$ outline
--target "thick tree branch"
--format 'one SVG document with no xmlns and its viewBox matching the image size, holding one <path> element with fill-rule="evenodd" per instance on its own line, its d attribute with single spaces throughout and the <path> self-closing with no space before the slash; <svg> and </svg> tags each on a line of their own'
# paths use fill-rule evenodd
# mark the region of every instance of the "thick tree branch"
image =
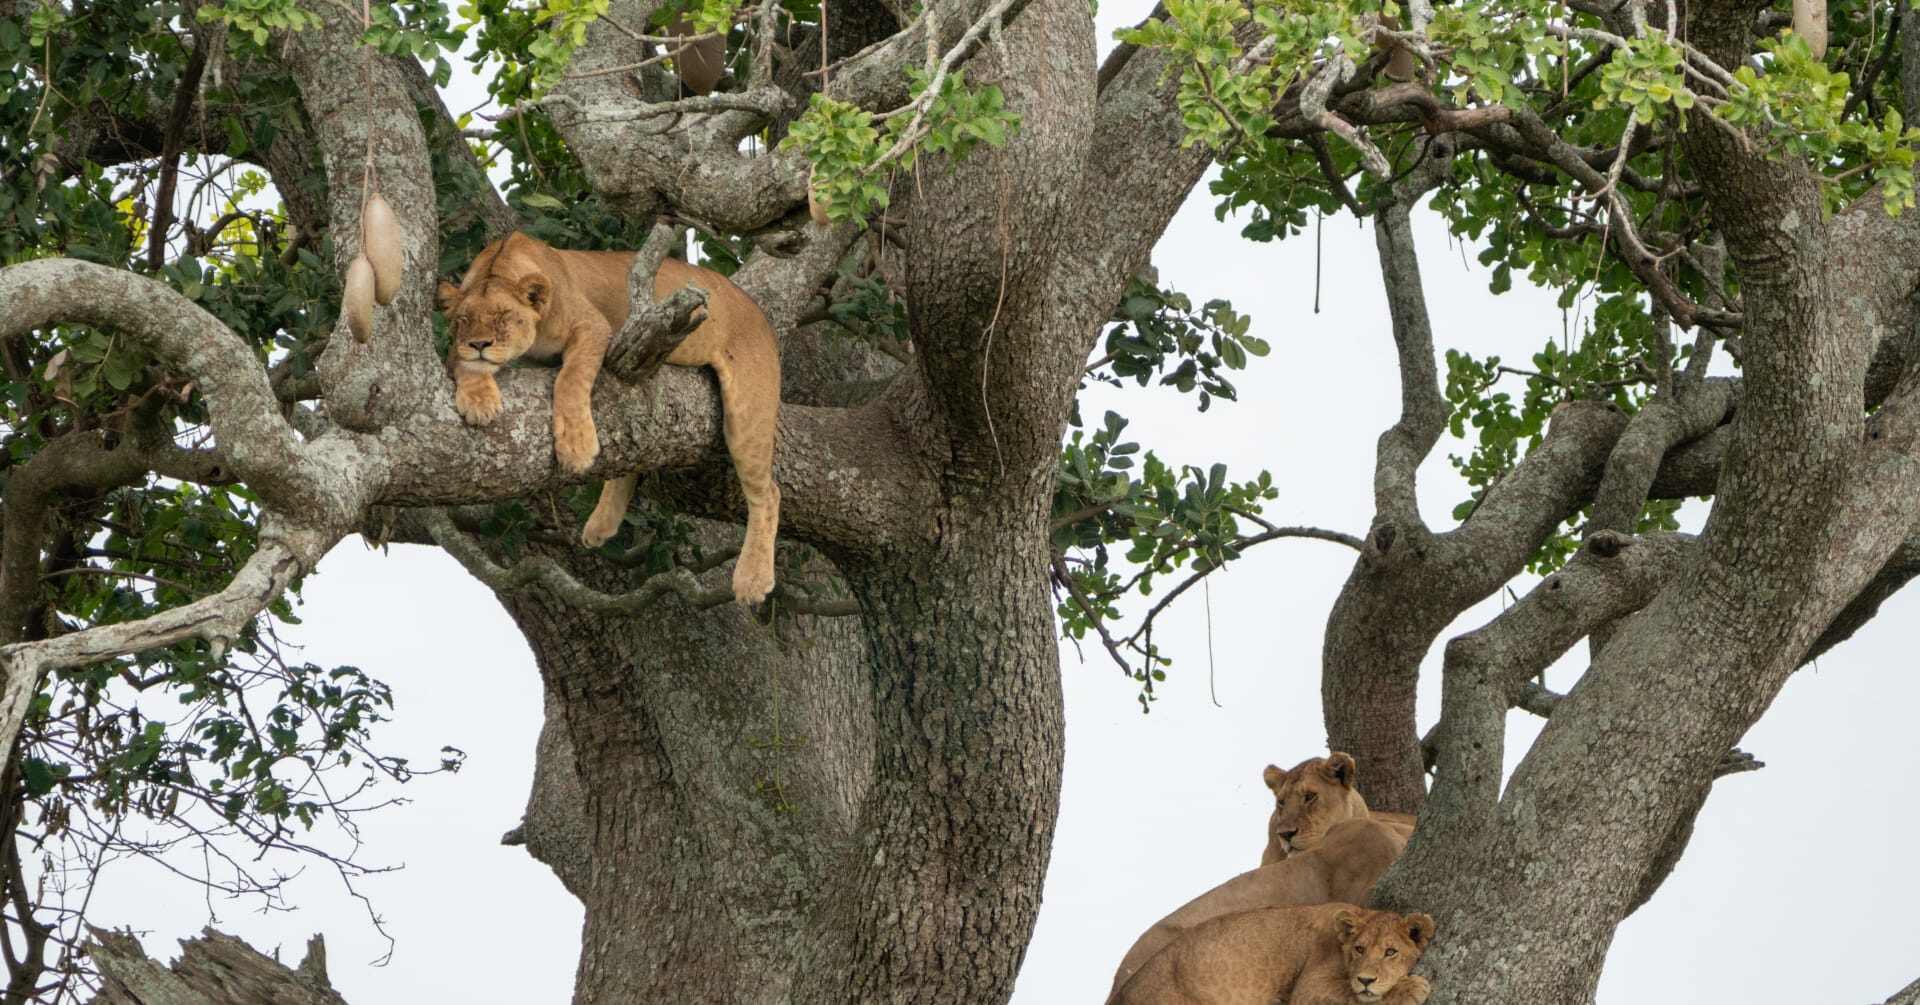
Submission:
<svg viewBox="0 0 1920 1005">
<path fill-rule="evenodd" d="M 1644 405 L 1632 418 L 1611 452 L 1595 498 L 1586 536 L 1601 532 L 1633 533 L 1664 458 L 1678 445 L 1693 441 L 1721 424 L 1727 417 L 1734 400 L 1734 382 L 1718 379 L 1676 388 L 1673 394 L 1661 393 Z"/>
<path fill-rule="evenodd" d="M 1416 489 L 1416 471 L 1444 431 L 1449 410 L 1440 392 L 1434 356 L 1434 342 L 1410 220 L 1410 209 L 1423 189 L 1402 183 L 1394 201 L 1380 211 L 1375 222 L 1376 243 L 1399 363 L 1401 412 L 1394 425 L 1380 435 L 1377 446 L 1374 476 L 1375 520 L 1392 522 L 1408 533 L 1423 533 L 1426 526 L 1419 513 Z"/>
<path fill-rule="evenodd" d="M 285 34 L 282 62 L 297 85 L 323 159 L 327 178 L 336 267 L 342 273 L 360 250 L 360 211 L 369 186 L 380 191 L 398 219 L 404 268 L 402 288 L 391 306 L 374 308 L 375 333 L 371 347 L 344 336 L 345 316 L 318 363 L 331 421 L 345 429 L 370 430 L 451 401 L 452 387 L 430 340 L 433 283 L 438 271 L 440 222 L 428 148 L 415 101 L 418 82 L 408 67 L 411 57 L 387 57 L 360 42 L 360 18 L 342 5 L 322 4 L 312 9 L 322 25 Z"/>
<path fill-rule="evenodd" d="M 1439 856 L 1456 854 L 1458 840 L 1476 838 L 1498 798 L 1502 776 L 1506 710 L 1526 698 L 1523 687 L 1584 637 L 1642 608 L 1686 561 L 1695 541 L 1689 535 L 1665 534 L 1636 538 L 1605 530 L 1593 536 L 1564 568 L 1540 581 L 1528 594 L 1484 627 L 1451 640 L 1445 652 L 1441 721 L 1435 728 L 1437 778 L 1422 815 L 1422 829 L 1435 828 L 1431 838 L 1423 833 L 1421 853 Z"/>
<path fill-rule="evenodd" d="M 1462 583 L 1460 597 L 1482 598 L 1519 571 L 1541 541 L 1591 497 L 1604 464 L 1627 425 L 1627 417 L 1610 404 L 1575 400 L 1558 409 L 1549 421 L 1545 439 L 1504 477 L 1487 489 L 1465 524 L 1436 538 L 1450 553 L 1479 564 L 1489 576 Z"/>
<path fill-rule="evenodd" d="M 861 552 L 930 538 L 938 483 L 917 456 L 907 431 L 897 426 L 897 411 L 883 399 L 855 410 L 783 405 L 774 474 L 782 489 L 782 531 L 828 548 Z M 560 472 L 552 448 L 552 371 L 514 367 L 498 374 L 504 409 L 495 424 L 477 430 L 462 423 L 450 408 L 351 442 L 363 447 L 376 446 L 382 467 L 389 472 L 372 501 L 396 505 L 460 505 L 518 497 L 580 480 Z M 675 495 L 691 514 L 736 521 L 744 512 L 724 451 L 722 417 L 711 377 L 706 372 L 670 365 L 639 386 L 612 379 L 597 382 L 593 397 L 602 450 L 589 476 L 607 478 L 630 472 L 684 471 L 669 480 L 702 488 Z"/>
<path fill-rule="evenodd" d="M 1121 275 L 1069 273 L 1062 264 L 1086 252 L 1073 238 L 1091 203 L 1079 183 L 1092 139 L 1086 125 L 1094 114 L 1089 20 L 1082 8 L 1051 0 L 1029 6 L 967 63 L 968 81 L 999 86 L 1022 123 L 1001 148 L 978 151 L 955 163 L 921 167 L 912 181 L 913 214 L 902 229 L 906 249 L 901 273 L 922 401 L 928 411 L 928 448 L 956 477 L 976 483 L 1036 484 L 1050 478 L 1057 463 L 1063 408 L 1075 392 L 1092 343 L 1136 262 Z M 1049 51 L 1046 61 L 1020 60 L 1016 53 Z M 1086 285 L 1109 283 L 1092 298 Z"/>
<path fill-rule="evenodd" d="M 221 322 L 162 283 L 125 271 L 68 259 L 42 259 L 0 269 L 0 340 L 59 323 L 89 324 L 109 328 L 138 340 L 171 370 L 192 379 L 209 400 L 209 421 L 229 474 L 253 486 L 270 505 L 298 505 L 324 493 L 320 471 L 303 461 L 295 432 L 281 416 L 279 404 L 252 349 Z"/>
</svg>

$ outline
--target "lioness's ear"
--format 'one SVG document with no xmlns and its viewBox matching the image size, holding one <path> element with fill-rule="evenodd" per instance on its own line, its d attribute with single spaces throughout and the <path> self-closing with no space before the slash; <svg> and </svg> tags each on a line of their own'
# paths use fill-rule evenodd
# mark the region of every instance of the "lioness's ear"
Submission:
<svg viewBox="0 0 1920 1005">
<path fill-rule="evenodd" d="M 537 311 L 543 311 L 548 303 L 550 288 L 547 278 L 543 274 L 535 273 L 521 279 L 519 286 L 519 293 L 526 303 Z"/>
<path fill-rule="evenodd" d="M 1326 758 L 1322 769 L 1329 778 L 1347 788 L 1353 788 L 1356 771 L 1356 761 L 1346 752 L 1333 752 Z"/>
<path fill-rule="evenodd" d="M 1405 917 L 1404 921 L 1406 933 L 1415 946 L 1424 949 L 1429 944 L 1435 933 L 1435 923 L 1429 915 L 1422 913 L 1416 913 Z"/>
<path fill-rule="evenodd" d="M 1350 909 L 1337 912 L 1335 919 L 1341 933 L 1342 941 L 1350 940 L 1358 933 L 1363 926 L 1364 920 L 1360 913 Z"/>
<path fill-rule="evenodd" d="M 1277 795 L 1281 786 L 1286 779 L 1287 773 L 1274 765 L 1270 764 L 1263 769 L 1263 780 L 1265 785 Z"/>
<path fill-rule="evenodd" d="M 436 292 L 436 305 L 443 313 L 451 310 L 461 296 L 461 290 L 449 281 L 443 279 L 438 284 Z"/>
</svg>

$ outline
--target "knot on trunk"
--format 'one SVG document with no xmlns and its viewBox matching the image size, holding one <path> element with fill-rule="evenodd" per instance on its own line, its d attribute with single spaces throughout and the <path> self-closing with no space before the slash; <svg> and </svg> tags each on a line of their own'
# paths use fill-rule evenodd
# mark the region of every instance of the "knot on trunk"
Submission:
<svg viewBox="0 0 1920 1005">
<path fill-rule="evenodd" d="M 1585 546 L 1595 556 L 1603 559 L 1615 557 L 1634 544 L 1634 540 L 1631 535 L 1609 530 L 1595 532 L 1587 541 Z"/>
</svg>

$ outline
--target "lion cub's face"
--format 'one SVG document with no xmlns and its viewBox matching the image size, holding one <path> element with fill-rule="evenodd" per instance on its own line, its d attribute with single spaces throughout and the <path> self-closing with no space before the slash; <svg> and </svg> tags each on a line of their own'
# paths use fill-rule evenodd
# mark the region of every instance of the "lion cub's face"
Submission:
<svg viewBox="0 0 1920 1005">
<path fill-rule="evenodd" d="M 1349 911 L 1338 915 L 1349 988 L 1358 1002 L 1377 1002 L 1405 980 L 1434 936 L 1434 923 L 1427 914 L 1400 915 L 1389 912 Z"/>
<path fill-rule="evenodd" d="M 462 290 L 442 281 L 437 301 L 449 320 L 452 339 L 451 356 L 456 363 L 498 367 L 529 351 L 537 339 L 537 326 L 548 301 L 548 285 L 545 277 L 535 274 L 515 281 L 488 277 L 472 290 Z"/>
<path fill-rule="evenodd" d="M 1354 790 L 1355 762 L 1349 754 L 1336 752 L 1327 757 L 1311 759 L 1286 772 L 1270 764 L 1263 774 L 1264 782 L 1275 793 L 1276 805 L 1269 823 L 1271 837 L 1278 848 L 1288 856 L 1317 847 L 1330 826 L 1361 814 L 1364 804 Z"/>
</svg>

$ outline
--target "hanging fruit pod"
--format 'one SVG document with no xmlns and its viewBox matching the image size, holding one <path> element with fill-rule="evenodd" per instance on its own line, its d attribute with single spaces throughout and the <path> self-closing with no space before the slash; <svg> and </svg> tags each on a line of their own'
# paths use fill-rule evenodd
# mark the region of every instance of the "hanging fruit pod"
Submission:
<svg viewBox="0 0 1920 1005">
<path fill-rule="evenodd" d="M 361 343 L 368 343 L 372 330 L 372 313 L 375 297 L 375 279 L 374 268 L 363 253 L 353 259 L 346 273 L 341 311 L 346 317 L 355 340 Z"/>
<path fill-rule="evenodd" d="M 1376 40 L 1373 47 L 1377 51 L 1390 46 L 1392 51 L 1383 73 L 1390 79 L 1399 82 L 1412 81 L 1416 72 L 1416 63 L 1413 53 L 1405 47 L 1385 40 Z M 1391 31 L 1398 31 L 1400 27 L 1398 19 L 1391 15 L 1383 14 L 1380 18 L 1380 26 Z"/>
<path fill-rule="evenodd" d="M 702 96 L 711 93 L 726 70 L 727 44 L 723 37 L 702 39 L 682 47 L 676 44 L 678 52 L 673 58 L 674 69 L 690 91 Z M 688 20 L 683 16 L 675 19 L 668 27 L 669 34 L 677 38 L 698 34 Z"/>
<path fill-rule="evenodd" d="M 377 191 L 367 197 L 361 217 L 362 230 L 361 239 L 362 254 L 371 265 L 374 282 L 374 301 L 383 306 L 391 304 L 401 285 L 404 263 L 401 247 L 401 236 L 396 217 L 387 201 Z"/>
<path fill-rule="evenodd" d="M 1815 59 L 1824 58 L 1828 45 L 1827 6 L 1824 0 L 1794 0 L 1792 8 L 1792 31 L 1806 43 Z"/>
</svg>

